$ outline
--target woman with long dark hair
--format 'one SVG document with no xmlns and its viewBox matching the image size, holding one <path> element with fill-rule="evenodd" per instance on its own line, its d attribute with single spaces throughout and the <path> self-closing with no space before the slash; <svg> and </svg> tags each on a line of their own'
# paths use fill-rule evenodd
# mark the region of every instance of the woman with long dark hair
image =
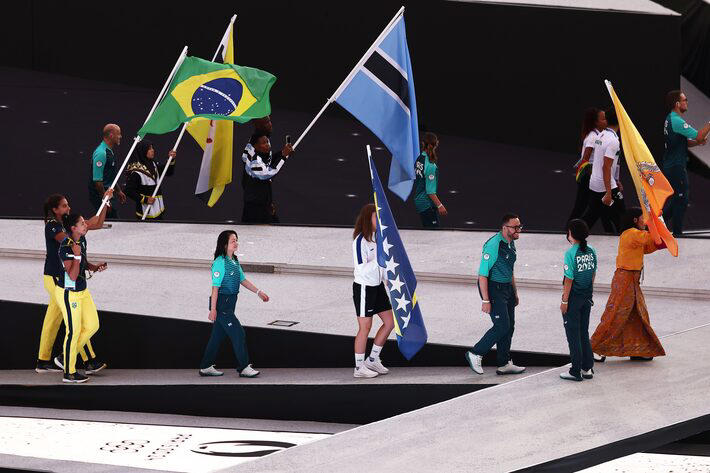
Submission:
<svg viewBox="0 0 710 473">
<path fill-rule="evenodd" d="M 416 210 L 420 217 L 424 228 L 439 228 L 439 216 L 445 216 L 449 213 L 437 195 L 438 179 L 438 149 L 439 141 L 436 134 L 429 132 L 425 132 L 421 140 L 421 152 L 415 163 L 414 201 Z"/>
<path fill-rule="evenodd" d="M 579 381 L 592 378 L 594 361 L 589 336 L 589 321 L 592 304 L 593 286 L 597 268 L 597 256 L 595 250 L 586 242 L 590 231 L 587 225 L 582 219 L 572 219 L 567 226 L 567 240 L 573 246 L 565 252 L 564 259 L 563 294 L 560 309 L 563 316 L 563 322 L 570 352 L 571 364 L 569 371 L 559 374 L 562 379 Z"/>
<path fill-rule="evenodd" d="M 367 204 L 360 211 L 356 221 L 353 236 L 354 279 L 353 286 L 353 297 L 358 325 L 358 331 L 354 341 L 355 361 L 354 378 L 370 378 L 390 372 L 382 363 L 380 359 L 380 353 L 394 326 L 393 314 L 389 298 L 383 282 L 385 280 L 384 273 L 377 260 L 377 246 L 375 236 L 377 215 L 374 204 Z M 365 359 L 365 354 L 368 336 L 372 326 L 372 319 L 374 314 L 378 315 L 382 321 L 382 326 L 377 330 L 370 356 Z"/>
<path fill-rule="evenodd" d="M 58 254 L 63 266 L 63 275 L 57 279 L 54 296 L 60 307 L 66 328 L 66 333 L 63 346 L 64 350 L 63 364 L 64 372 L 63 382 L 72 383 L 81 383 L 87 381 L 87 377 L 76 370 L 77 351 L 87 344 L 90 338 L 99 329 L 99 322 L 97 310 L 91 295 L 87 287 L 87 280 L 86 271 L 99 272 L 108 268 L 106 263 L 93 264 L 88 261 L 87 254 L 87 243 L 85 237 L 88 230 L 86 222 L 80 214 L 70 213 L 63 216 L 62 221 L 67 235 L 60 245 Z"/>
<path fill-rule="evenodd" d="M 612 280 L 609 298 L 600 323 L 591 339 L 591 344 L 595 353 L 606 356 L 630 357 L 634 359 L 650 360 L 654 357 L 665 355 L 665 351 L 650 324 L 649 316 L 640 284 L 644 255 L 665 247 L 665 244 L 656 245 L 653 238 L 647 230 L 641 209 L 637 207 L 626 210 L 622 227 L 625 231 L 620 235 L 618 254 L 616 261 L 616 271 Z"/>
<path fill-rule="evenodd" d="M 45 226 L 44 231 L 46 247 L 46 253 L 44 267 L 44 286 L 49 296 L 49 301 L 42 327 L 36 367 L 36 372 L 41 373 L 62 371 L 64 366 L 61 355 L 52 362 L 52 349 L 62 321 L 61 302 L 55 299 L 55 289 L 58 279 L 64 275 L 63 265 L 59 257 L 59 249 L 61 244 L 68 235 L 62 223 L 63 217 L 69 214 L 71 210 L 67 198 L 60 194 L 52 194 L 45 201 L 43 211 Z M 84 348 L 80 347 L 79 352 L 85 364 L 86 374 L 92 374 L 104 368 L 106 364 L 98 361 L 90 341 L 87 341 L 88 356 Z M 108 202 L 100 214 L 86 221 L 87 231 L 101 229 L 110 206 L 110 199 L 113 194 L 113 189 L 108 189 L 103 196 L 108 198 Z"/>
<path fill-rule="evenodd" d="M 568 220 L 580 218 L 584 213 L 588 205 L 589 195 L 589 185 L 592 169 L 593 152 L 596 138 L 599 133 L 605 129 L 607 125 L 605 111 L 592 107 L 585 110 L 583 118 L 581 134 L 581 156 L 574 166 L 577 185 L 577 193 L 574 206 L 570 216 Z"/>
<path fill-rule="evenodd" d="M 224 230 L 218 237 L 212 268 L 212 286 L 210 300 L 210 309 L 208 318 L 213 324 L 213 329 L 202 359 L 199 372 L 200 376 L 223 376 L 223 372 L 217 370 L 214 365 L 218 349 L 225 336 L 230 338 L 237 361 L 237 371 L 240 377 L 256 377 L 260 372 L 252 368 L 249 359 L 244 330 L 235 314 L 235 309 L 240 285 L 253 292 L 264 302 L 269 302 L 269 296 L 247 280 L 236 255 L 238 244 L 238 237 L 236 232 L 231 230 Z"/>
<path fill-rule="evenodd" d="M 125 189 L 125 194 L 135 202 L 135 214 L 137 219 L 141 221 L 143 213 L 147 210 L 146 219 L 151 220 L 161 219 L 165 208 L 162 193 L 152 197 L 160 176 L 165 168 L 165 164 L 155 163 L 155 149 L 153 143 L 147 140 L 142 140 L 138 144 L 131 160 L 126 169 L 127 175 Z M 165 176 L 170 176 L 174 174 L 176 152 L 172 150 L 168 154 L 172 159 Z"/>
</svg>

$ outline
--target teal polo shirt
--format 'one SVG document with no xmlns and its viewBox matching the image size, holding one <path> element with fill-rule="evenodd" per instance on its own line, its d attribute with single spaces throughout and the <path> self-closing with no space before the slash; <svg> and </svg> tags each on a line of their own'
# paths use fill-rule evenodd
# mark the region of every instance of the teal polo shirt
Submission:
<svg viewBox="0 0 710 473">
<path fill-rule="evenodd" d="M 566 251 L 564 257 L 564 276 L 573 281 L 571 294 L 589 297 L 592 293 L 593 289 L 593 282 L 597 267 L 597 258 L 596 251 L 592 247 L 588 245 L 585 251 L 582 251 L 578 242 Z"/>
<path fill-rule="evenodd" d="M 478 272 L 479 276 L 485 276 L 491 281 L 501 283 L 511 283 L 513 278 L 514 264 L 516 260 L 516 248 L 513 240 L 508 243 L 503 237 L 501 231 L 491 238 L 484 244 L 483 249 L 481 263 Z"/>
<path fill-rule="evenodd" d="M 219 294 L 231 295 L 238 294 L 240 283 L 245 280 L 245 275 L 237 258 L 228 258 L 222 255 L 216 258 L 213 263 L 211 268 L 212 274 L 212 287 L 219 287 Z"/>
<path fill-rule="evenodd" d="M 112 149 L 103 141 L 102 141 L 94 151 L 92 155 L 91 174 L 92 177 L 88 187 L 96 192 L 93 183 L 94 182 L 102 181 L 105 189 L 108 189 L 111 185 L 117 174 L 116 161 L 115 155 Z"/>
<path fill-rule="evenodd" d="M 674 110 L 668 114 L 664 123 L 665 149 L 663 159 L 663 167 L 668 168 L 676 166 L 686 167 L 688 160 L 688 139 L 695 140 L 699 133 L 691 126 L 678 114 Z"/>
<path fill-rule="evenodd" d="M 418 213 L 426 211 L 435 207 L 428 195 L 437 193 L 438 179 L 438 169 L 437 165 L 429 160 L 429 156 L 426 152 L 422 152 L 417 159 L 415 165 L 414 199 L 415 207 Z"/>
</svg>

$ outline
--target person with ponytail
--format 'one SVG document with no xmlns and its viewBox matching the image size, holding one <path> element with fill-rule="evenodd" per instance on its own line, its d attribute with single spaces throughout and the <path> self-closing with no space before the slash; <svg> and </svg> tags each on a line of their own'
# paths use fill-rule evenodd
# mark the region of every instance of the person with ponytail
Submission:
<svg viewBox="0 0 710 473">
<path fill-rule="evenodd" d="M 596 252 L 587 242 L 589 231 L 587 223 L 580 219 L 572 219 L 567 226 L 567 240 L 572 246 L 565 252 L 564 259 L 563 293 L 560 308 L 563 318 L 564 327 L 570 351 L 571 365 L 569 371 L 560 374 L 561 379 L 580 381 L 593 378 L 593 367 L 594 361 L 589 336 L 589 321 L 592 304 L 593 286 L 597 268 L 597 257 Z"/>
<path fill-rule="evenodd" d="M 66 328 L 66 333 L 63 345 L 64 352 L 63 361 L 64 373 L 63 382 L 70 383 L 82 383 L 88 380 L 86 375 L 78 372 L 76 368 L 77 351 L 84 347 L 98 330 L 99 322 L 97 310 L 91 295 L 87 287 L 87 271 L 96 272 L 104 271 L 107 267 L 107 263 L 92 264 L 87 259 L 87 243 L 85 237 L 88 230 L 87 223 L 81 215 L 76 213 L 70 213 L 63 216 L 62 221 L 67 235 L 60 245 L 58 253 L 63 265 L 63 275 L 57 279 L 57 284 L 55 288 L 55 298 L 59 304 Z"/>
<path fill-rule="evenodd" d="M 63 217 L 71 212 L 67 198 L 60 194 L 51 194 L 44 203 L 44 213 L 46 253 L 44 267 L 44 286 L 49 296 L 49 301 L 42 327 L 37 362 L 35 371 L 41 373 L 62 371 L 64 366 L 61 355 L 52 362 L 52 351 L 62 320 L 62 314 L 60 306 L 61 301 L 57 301 L 54 296 L 57 280 L 64 275 L 63 265 L 59 257 L 59 249 L 61 244 L 68 235 L 62 223 Z M 86 346 L 87 351 L 82 347 L 79 352 L 85 364 L 87 374 L 91 374 L 104 368 L 105 364 L 97 360 L 93 347 L 89 341 Z M 87 230 L 101 229 L 110 206 L 108 203 L 99 215 L 86 221 Z M 104 193 L 104 197 L 111 199 L 114 190 L 110 189 Z"/>
<path fill-rule="evenodd" d="M 437 196 L 438 176 L 438 155 L 437 150 L 439 142 L 437 135 L 428 131 L 424 135 L 421 141 L 421 153 L 417 159 L 415 165 L 414 201 L 416 210 L 420 217 L 424 228 L 439 228 L 439 216 L 445 216 L 449 213 Z"/>
<path fill-rule="evenodd" d="M 137 220 L 142 220 L 143 213 L 147 210 L 146 219 L 151 220 L 161 220 L 165 209 L 163 197 L 160 193 L 152 198 L 159 179 L 165 168 L 166 164 L 159 164 L 154 161 L 155 149 L 152 142 L 144 139 L 140 141 L 132 158 L 126 169 L 126 176 L 125 195 L 135 202 L 135 215 Z M 168 154 L 172 159 L 165 175 L 171 177 L 174 173 L 176 152 L 172 149 Z"/>
<path fill-rule="evenodd" d="M 209 306 L 210 308 L 208 318 L 213 324 L 212 331 L 201 362 L 199 372 L 199 376 L 223 376 L 223 372 L 217 370 L 214 365 L 218 350 L 225 337 L 229 337 L 232 343 L 234 353 L 237 360 L 237 371 L 240 377 L 254 378 L 260 373 L 250 365 L 244 330 L 235 314 L 235 309 L 240 285 L 254 293 L 264 302 L 269 302 L 269 296 L 247 279 L 237 258 L 238 236 L 236 232 L 231 230 L 224 230 L 218 237 L 212 268 L 212 286 Z"/>
<path fill-rule="evenodd" d="M 591 344 L 595 353 L 606 356 L 630 357 L 634 360 L 650 360 L 654 357 L 665 355 L 665 351 L 651 326 L 648 312 L 640 285 L 644 255 L 665 247 L 664 243 L 657 245 L 647 230 L 642 211 L 638 206 L 627 210 L 622 225 L 623 232 L 620 236 L 616 268 L 611 285 L 611 292 L 600 322 L 591 339 Z"/>
<path fill-rule="evenodd" d="M 607 125 L 606 117 L 604 111 L 594 107 L 590 107 L 584 112 L 581 134 L 581 156 L 574 166 L 577 185 L 577 192 L 574 206 L 568 221 L 571 220 L 581 218 L 587 208 L 589 201 L 589 183 L 592 171 L 593 153 L 596 139 L 601 132 L 606 129 Z"/>
</svg>

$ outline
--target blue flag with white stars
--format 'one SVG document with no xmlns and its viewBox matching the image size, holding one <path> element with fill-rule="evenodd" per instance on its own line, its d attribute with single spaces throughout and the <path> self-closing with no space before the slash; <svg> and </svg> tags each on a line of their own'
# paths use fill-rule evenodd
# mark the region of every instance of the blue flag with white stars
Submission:
<svg viewBox="0 0 710 473">
<path fill-rule="evenodd" d="M 373 163 L 368 144 L 367 151 L 377 216 L 376 240 L 378 259 L 378 264 L 385 269 L 385 276 L 389 283 L 389 296 L 393 311 L 395 327 L 399 350 L 408 361 L 427 343 L 427 333 L 416 294 L 416 288 L 417 282 L 405 249 L 401 239 L 376 169 Z"/>
</svg>

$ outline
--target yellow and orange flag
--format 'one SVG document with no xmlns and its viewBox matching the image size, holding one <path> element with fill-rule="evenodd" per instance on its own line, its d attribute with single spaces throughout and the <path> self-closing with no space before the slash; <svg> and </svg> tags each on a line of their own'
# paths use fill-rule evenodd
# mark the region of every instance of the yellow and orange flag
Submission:
<svg viewBox="0 0 710 473">
<path fill-rule="evenodd" d="M 619 122 L 622 146 L 626 161 L 635 186 L 638 197 L 648 229 L 657 244 L 664 242 L 669 252 L 674 256 L 678 256 L 678 246 L 675 239 L 664 223 L 662 216 L 663 207 L 665 202 L 674 192 L 670 184 L 661 171 L 640 134 L 632 122 L 609 81 L 605 81 L 613 102 Z"/>
</svg>

